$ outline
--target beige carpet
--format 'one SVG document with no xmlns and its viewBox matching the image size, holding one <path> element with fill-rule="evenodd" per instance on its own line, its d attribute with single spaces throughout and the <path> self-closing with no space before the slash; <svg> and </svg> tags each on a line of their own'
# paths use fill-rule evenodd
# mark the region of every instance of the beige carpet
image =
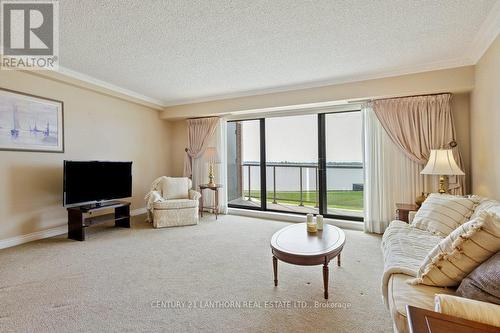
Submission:
<svg viewBox="0 0 500 333">
<path fill-rule="evenodd" d="M 216 222 L 213 216 L 206 216 L 198 226 L 154 230 L 142 221 L 143 217 L 135 218 L 133 229 L 120 229 L 105 225 L 90 228 L 86 242 L 71 241 L 62 236 L 30 243 L 0 251 L 0 332 L 35 332 L 171 331 L 180 332 L 391 332 L 391 323 L 388 312 L 383 305 L 379 287 L 382 268 L 380 237 L 346 229 L 347 242 L 343 252 L 342 267 L 338 268 L 332 260 L 330 267 L 330 298 L 327 303 L 322 297 L 322 266 L 305 267 L 279 263 L 279 286 L 274 288 L 269 241 L 272 234 L 288 223 L 234 216 L 222 216 Z M 316 302 L 329 308 L 314 308 Z"/>
</svg>

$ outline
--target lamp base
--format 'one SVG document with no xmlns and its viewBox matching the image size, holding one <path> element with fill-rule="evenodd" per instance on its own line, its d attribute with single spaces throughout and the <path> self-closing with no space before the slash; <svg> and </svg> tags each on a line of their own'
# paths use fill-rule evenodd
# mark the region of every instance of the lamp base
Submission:
<svg viewBox="0 0 500 333">
<path fill-rule="evenodd" d="M 213 164 L 211 162 L 209 165 L 209 169 L 208 176 L 209 180 L 207 185 L 211 187 L 215 187 L 216 185 L 214 179 L 215 179 L 214 174 Z"/>
<path fill-rule="evenodd" d="M 447 193 L 448 191 L 448 176 L 446 175 L 441 175 L 439 179 L 439 191 L 437 191 L 441 194 Z"/>
</svg>

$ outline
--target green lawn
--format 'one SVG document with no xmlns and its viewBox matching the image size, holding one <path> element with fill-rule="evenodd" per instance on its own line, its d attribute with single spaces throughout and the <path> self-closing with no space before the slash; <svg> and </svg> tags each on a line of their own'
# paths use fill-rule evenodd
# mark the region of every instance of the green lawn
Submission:
<svg viewBox="0 0 500 333">
<path fill-rule="evenodd" d="M 361 211 L 363 208 L 363 191 L 327 191 L 327 204 L 329 208 L 336 208 Z M 296 191 L 281 191 L 276 193 L 276 203 L 293 204 L 298 205 L 300 201 L 300 192 Z M 316 191 L 303 191 L 303 204 L 306 206 L 310 206 L 314 207 L 316 204 Z M 273 191 L 267 191 L 267 202 L 273 202 Z M 252 198 L 260 199 L 260 191 L 251 191 Z M 247 192 L 244 193 L 248 196 Z"/>
</svg>

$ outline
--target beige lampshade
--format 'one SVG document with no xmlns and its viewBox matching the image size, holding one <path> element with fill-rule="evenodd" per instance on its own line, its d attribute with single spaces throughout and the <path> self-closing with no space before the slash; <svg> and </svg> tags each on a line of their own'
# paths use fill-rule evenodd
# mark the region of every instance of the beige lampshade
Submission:
<svg viewBox="0 0 500 333">
<path fill-rule="evenodd" d="M 465 173 L 460 169 L 455 160 L 451 149 L 441 149 L 437 150 L 431 150 L 429 159 L 421 174 L 434 175 L 465 175 Z"/>
<path fill-rule="evenodd" d="M 212 163 L 216 164 L 221 163 L 219 154 L 218 153 L 216 148 L 214 147 L 208 147 L 205 152 L 204 154 L 204 158 L 207 163 Z"/>
</svg>

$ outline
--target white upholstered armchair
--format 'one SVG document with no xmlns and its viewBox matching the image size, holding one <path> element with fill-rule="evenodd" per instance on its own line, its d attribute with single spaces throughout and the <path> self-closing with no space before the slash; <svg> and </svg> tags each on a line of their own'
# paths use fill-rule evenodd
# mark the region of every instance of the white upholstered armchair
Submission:
<svg viewBox="0 0 500 333">
<path fill-rule="evenodd" d="M 148 216 L 149 220 L 155 228 L 179 226 L 190 225 L 194 225 L 198 223 L 200 193 L 191 189 L 192 183 L 190 179 L 186 177 L 167 177 L 163 176 L 155 180 L 151 187 L 151 191 L 146 195 L 145 199 L 147 202 Z"/>
</svg>

